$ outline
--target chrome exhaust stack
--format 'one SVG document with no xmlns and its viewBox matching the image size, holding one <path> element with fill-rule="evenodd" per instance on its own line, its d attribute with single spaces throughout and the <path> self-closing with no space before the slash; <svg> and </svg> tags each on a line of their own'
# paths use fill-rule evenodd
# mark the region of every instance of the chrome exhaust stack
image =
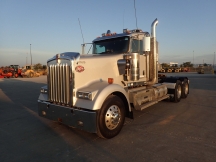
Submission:
<svg viewBox="0 0 216 162">
<path fill-rule="evenodd" d="M 156 27 L 158 23 L 158 20 L 156 19 L 152 22 L 151 29 L 151 49 L 149 57 L 149 79 L 148 84 L 154 84 L 158 82 L 158 72 L 157 68 L 158 64 L 158 56 L 157 49 L 156 32 Z"/>
</svg>

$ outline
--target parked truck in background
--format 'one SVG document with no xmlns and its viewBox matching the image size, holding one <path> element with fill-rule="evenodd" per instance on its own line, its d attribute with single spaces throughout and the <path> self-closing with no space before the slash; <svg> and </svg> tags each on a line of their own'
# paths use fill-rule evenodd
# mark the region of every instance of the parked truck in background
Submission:
<svg viewBox="0 0 216 162">
<path fill-rule="evenodd" d="M 151 34 L 144 32 L 140 29 L 130 30 L 124 29 L 122 33 L 118 34 L 108 31 L 92 41 L 93 50 L 91 54 L 81 54 L 77 52 L 68 52 L 57 54 L 52 58 L 47 61 L 48 74 L 47 77 L 47 85 L 41 88 L 38 100 L 38 112 L 40 116 L 74 127 L 96 134 L 103 138 L 111 138 L 115 136 L 121 131 L 126 117 L 133 119 L 133 111 L 140 111 L 165 99 L 169 99 L 174 102 L 179 102 L 182 98 L 186 98 L 189 93 L 189 79 L 186 77 L 167 77 L 163 75 L 158 76 L 158 48 L 156 38 L 156 26 L 159 20 L 155 19 L 151 26 Z"/>
</svg>

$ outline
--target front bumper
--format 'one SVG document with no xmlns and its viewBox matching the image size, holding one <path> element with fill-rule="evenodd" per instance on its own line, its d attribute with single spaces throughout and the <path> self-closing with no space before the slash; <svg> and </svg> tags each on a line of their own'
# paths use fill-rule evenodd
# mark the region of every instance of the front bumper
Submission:
<svg viewBox="0 0 216 162">
<path fill-rule="evenodd" d="M 97 111 L 89 111 L 78 109 L 72 108 L 74 107 L 69 107 L 58 105 L 53 104 L 49 102 L 46 102 L 38 100 L 38 110 L 39 116 L 41 116 L 54 121 L 58 121 L 66 125 L 68 125 L 79 129 L 84 130 L 88 132 L 95 133 L 97 132 L 96 117 L 97 119 Z"/>
</svg>

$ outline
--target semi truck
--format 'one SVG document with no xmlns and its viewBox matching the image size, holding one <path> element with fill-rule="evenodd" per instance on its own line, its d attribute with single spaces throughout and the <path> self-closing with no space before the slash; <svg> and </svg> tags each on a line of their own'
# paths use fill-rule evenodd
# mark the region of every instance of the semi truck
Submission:
<svg viewBox="0 0 216 162">
<path fill-rule="evenodd" d="M 157 103 L 163 100 L 170 100 L 174 102 L 179 102 L 183 98 L 187 98 L 189 91 L 189 79 L 183 76 L 173 77 L 167 77 L 163 75 L 158 75 L 158 43 L 156 39 L 156 27 L 158 23 L 157 18 L 152 22 L 151 29 L 151 34 L 140 29 L 136 29 L 132 30 L 124 29 L 122 33 L 113 33 L 109 30 L 100 37 L 98 37 L 92 41 L 92 54 L 87 54 L 75 52 L 70 52 L 58 53 L 47 61 L 48 74 L 47 75 L 47 85 L 41 88 L 38 100 L 38 110 L 39 116 L 71 126 L 91 133 L 95 133 L 100 137 L 108 139 L 112 138 L 119 134 L 124 124 L 125 118 L 134 118 L 133 111 L 140 111 Z M 83 43 L 82 47 L 86 46 Z"/>
</svg>

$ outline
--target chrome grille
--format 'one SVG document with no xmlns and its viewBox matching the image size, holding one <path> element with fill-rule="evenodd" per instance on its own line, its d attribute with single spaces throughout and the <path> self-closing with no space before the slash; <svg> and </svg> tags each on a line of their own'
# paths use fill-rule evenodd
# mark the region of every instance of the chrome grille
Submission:
<svg viewBox="0 0 216 162">
<path fill-rule="evenodd" d="M 62 64 L 49 65 L 48 70 L 48 76 L 49 94 L 49 101 L 52 102 L 67 105 L 71 105 L 70 92 L 70 66 L 67 64 L 64 63 Z"/>
</svg>

